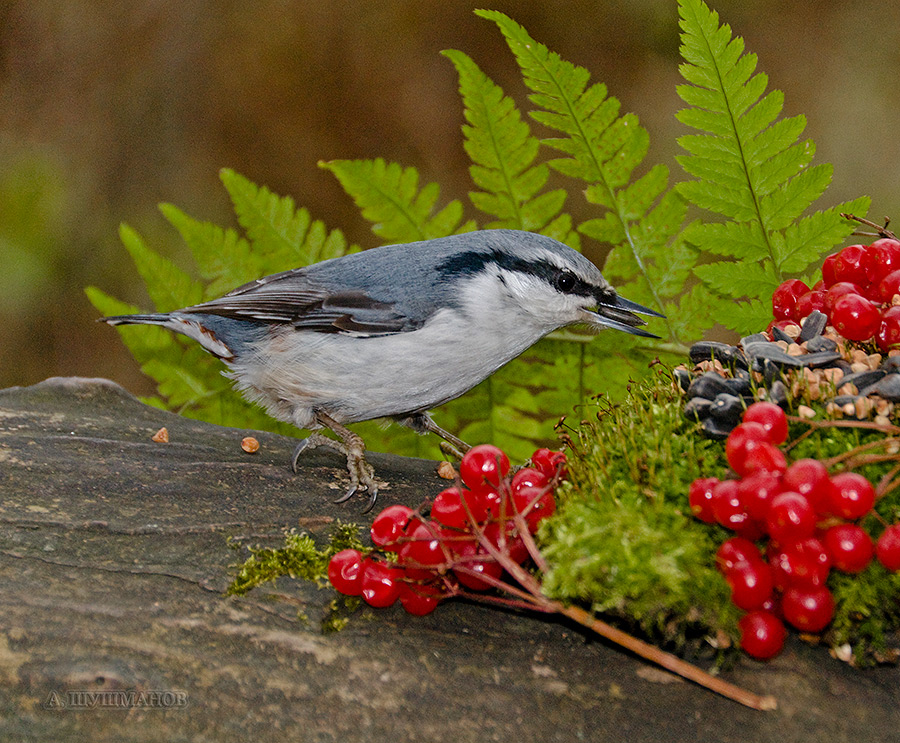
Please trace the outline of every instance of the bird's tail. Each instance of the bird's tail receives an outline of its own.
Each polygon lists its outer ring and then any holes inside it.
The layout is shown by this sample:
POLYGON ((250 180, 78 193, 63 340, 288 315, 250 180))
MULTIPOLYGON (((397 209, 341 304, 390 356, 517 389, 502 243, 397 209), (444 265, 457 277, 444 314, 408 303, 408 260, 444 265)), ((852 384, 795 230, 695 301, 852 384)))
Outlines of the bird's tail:
POLYGON ((186 336, 200 343, 203 348, 214 355, 226 360, 232 359, 235 355, 229 345, 222 341, 213 328, 209 327, 209 323, 204 324, 198 315, 178 312, 168 313, 138 314, 113 316, 99 318, 97 322, 104 322, 114 326, 132 324, 141 324, 158 325, 186 336))
POLYGON ((111 316, 99 318, 97 322, 104 322, 114 326, 129 324, 144 324, 167 325, 172 319, 168 313, 157 313, 153 314, 140 314, 111 316))

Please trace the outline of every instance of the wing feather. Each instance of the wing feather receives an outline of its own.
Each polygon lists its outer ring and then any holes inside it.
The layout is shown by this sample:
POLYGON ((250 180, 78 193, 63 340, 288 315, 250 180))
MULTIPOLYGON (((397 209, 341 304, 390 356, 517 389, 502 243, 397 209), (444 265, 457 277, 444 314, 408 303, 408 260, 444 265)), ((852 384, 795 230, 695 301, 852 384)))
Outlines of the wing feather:
POLYGON ((421 327, 426 318, 411 318, 393 303, 381 301, 358 289, 330 291, 309 281, 302 268, 250 282, 219 298, 188 308, 189 312, 218 315, 239 320, 290 324, 299 329, 328 333, 343 333, 366 336, 385 335, 411 331, 421 327))

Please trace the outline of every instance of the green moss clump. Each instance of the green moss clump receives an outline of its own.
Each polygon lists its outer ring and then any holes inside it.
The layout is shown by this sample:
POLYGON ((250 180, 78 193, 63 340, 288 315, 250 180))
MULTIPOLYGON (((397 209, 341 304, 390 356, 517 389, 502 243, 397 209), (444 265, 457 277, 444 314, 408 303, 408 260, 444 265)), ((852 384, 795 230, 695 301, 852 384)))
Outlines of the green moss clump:
MULTIPOLYGON (((661 368, 651 381, 632 384, 625 401, 616 405, 600 400, 575 432, 569 454, 569 480, 560 491, 560 510, 541 527, 541 547, 549 566, 543 589, 554 598, 591 605, 594 610, 615 615, 658 641, 679 645, 699 634, 738 637, 737 622, 741 614, 730 602, 728 585, 715 568, 715 551, 732 533, 716 525, 703 524, 691 516, 687 498, 690 484, 696 477, 734 478, 726 462, 723 443, 704 439, 698 425, 682 417, 683 397, 666 371, 661 368)), ((891 658, 900 624, 900 577, 875 562, 857 576, 832 571, 828 585, 836 600, 836 615, 823 640, 833 647, 849 643, 859 664, 891 658)), ((884 432, 827 425, 809 432, 809 423, 792 424, 788 460, 812 457, 825 460, 886 437, 884 432)), ((900 516, 899 488, 877 500, 876 514, 863 519, 862 525, 876 540, 883 528, 880 522, 894 523, 900 516)), ((866 463, 857 458, 847 462, 876 485, 900 460, 900 455, 866 463)), ((884 446, 868 453, 884 456, 884 446)), ((831 471, 840 471, 845 465, 837 464, 831 471)))
POLYGON ((729 600, 728 588, 715 568, 713 556, 725 530, 710 528, 691 517, 687 501, 689 483, 700 476, 728 476, 722 444, 702 438, 681 414, 682 399, 668 374, 661 371, 648 383, 632 384, 625 402, 616 406, 601 400, 582 423, 569 458, 569 480, 560 491, 560 509, 541 531, 542 550, 551 568, 544 578, 545 592, 559 599, 590 603, 595 611, 611 613, 639 626, 647 635, 677 644, 698 633, 725 633, 736 639, 739 613, 729 600))
POLYGON ((359 529, 357 525, 338 522, 333 531, 328 545, 320 550, 311 536, 293 529, 285 533, 285 544, 279 548, 249 547, 250 557, 237 567, 237 574, 226 591, 226 595, 243 595, 263 583, 273 581, 284 575, 314 582, 323 587, 327 582, 327 569, 330 558, 339 551, 349 548, 365 549, 359 538, 359 529))

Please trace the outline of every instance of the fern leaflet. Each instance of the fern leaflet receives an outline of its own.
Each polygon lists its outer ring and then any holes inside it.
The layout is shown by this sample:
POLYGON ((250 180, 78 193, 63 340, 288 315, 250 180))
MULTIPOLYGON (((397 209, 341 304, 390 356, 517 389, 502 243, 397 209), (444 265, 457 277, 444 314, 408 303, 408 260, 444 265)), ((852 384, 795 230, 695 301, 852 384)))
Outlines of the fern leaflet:
POLYGON ((503 90, 489 79, 467 55, 455 50, 443 52, 453 63, 458 72, 467 125, 463 125, 464 147, 473 163, 469 171, 475 185, 484 190, 469 193, 470 200, 481 211, 498 218, 483 226, 488 229, 509 228, 542 233, 578 248, 580 236, 571 229, 572 221, 570 216, 561 212, 567 195, 563 188, 540 193, 550 176, 547 164, 534 164, 541 144, 531 133, 512 99, 504 95, 503 90))
POLYGON ((374 160, 337 160, 319 164, 334 173, 344 189, 361 209, 364 217, 373 223, 373 232, 388 242, 401 243, 425 240, 475 229, 474 222, 460 223, 463 217, 463 206, 458 200, 452 201, 437 213, 433 213, 439 196, 439 187, 437 183, 428 184, 420 190, 418 186, 419 178, 417 170, 412 167, 404 168, 396 163, 386 163, 381 157, 374 160))
MULTIPOLYGON (((549 166, 566 175, 586 181, 586 199, 606 213, 577 227, 581 233, 612 246, 604 271, 629 298, 660 309, 668 315, 678 312, 678 299, 694 259, 691 247, 675 240, 684 221, 686 206, 678 194, 668 191, 668 168, 659 164, 634 181, 631 174, 645 157, 650 139, 633 114, 619 115, 620 104, 602 83, 590 84, 590 72, 565 60, 533 39, 522 27, 500 12, 479 10, 476 14, 496 22, 517 60, 527 86, 531 89, 530 101, 539 107, 530 114, 536 121, 564 135, 542 140, 544 144, 565 155, 548 161, 549 166)), ((677 347, 683 342, 674 332, 674 325, 668 320, 668 337, 677 347)), ((633 339, 625 339, 624 343, 634 346, 633 339)), ((697 331, 702 325, 702 319, 698 318, 697 331)))
POLYGON ((312 220, 308 210, 304 208, 297 209, 294 201, 290 196, 280 197, 263 186, 257 186, 248 179, 232 170, 224 168, 219 175, 230 196, 239 222, 252 243, 254 253, 264 259, 267 271, 276 272, 310 264, 359 250, 356 246, 349 247, 340 229, 329 232, 321 220, 312 220))
POLYGON ((699 249, 727 258, 697 267, 694 272, 721 300, 715 316, 720 322, 741 333, 755 332, 766 325, 772 312, 758 297, 768 297, 788 275, 800 273, 853 231, 853 226, 840 216, 840 212, 866 213, 870 201, 865 197, 801 218, 804 213, 822 194, 831 181, 832 169, 829 164, 811 165, 815 150, 812 140, 799 141, 806 124, 803 115, 780 119, 784 96, 778 89, 767 93, 768 77, 756 72, 757 56, 744 51, 743 39, 732 36, 729 25, 719 25, 718 16, 701 0, 679 0, 682 34, 682 74, 687 83, 678 87, 679 96, 690 106, 677 114, 679 121, 703 133, 680 137, 679 144, 688 154, 677 157, 685 172, 697 179, 678 183, 677 190, 696 206, 726 218, 726 223, 694 223, 685 232, 685 239, 699 249))

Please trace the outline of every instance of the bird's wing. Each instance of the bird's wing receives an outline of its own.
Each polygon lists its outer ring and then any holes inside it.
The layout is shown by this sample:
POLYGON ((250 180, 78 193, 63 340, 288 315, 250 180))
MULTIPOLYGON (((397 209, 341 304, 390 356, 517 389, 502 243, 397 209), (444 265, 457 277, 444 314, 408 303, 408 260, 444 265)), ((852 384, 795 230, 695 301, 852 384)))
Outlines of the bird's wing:
POLYGON ((222 297, 188 308, 187 312, 219 315, 241 320, 289 324, 299 329, 328 333, 343 333, 366 336, 387 335, 411 331, 421 327, 426 318, 414 318, 399 310, 395 304, 378 300, 365 291, 357 289, 327 290, 309 281, 301 271, 291 271, 257 280, 236 289, 222 297))

